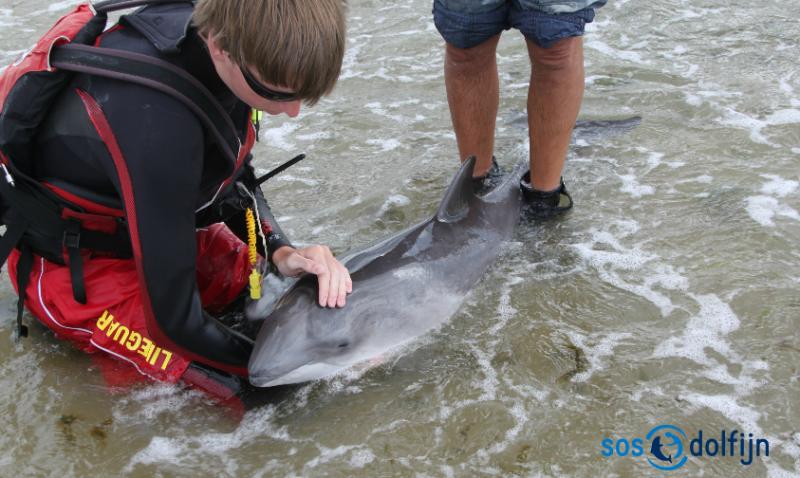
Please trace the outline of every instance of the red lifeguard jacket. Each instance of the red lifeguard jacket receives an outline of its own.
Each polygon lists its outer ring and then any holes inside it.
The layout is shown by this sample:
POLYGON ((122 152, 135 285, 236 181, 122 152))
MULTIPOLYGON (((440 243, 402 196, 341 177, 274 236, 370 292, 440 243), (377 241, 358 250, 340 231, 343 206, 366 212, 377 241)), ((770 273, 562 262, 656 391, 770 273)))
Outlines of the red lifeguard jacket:
MULTIPOLYGON (((76 72, 123 80, 154 88, 179 100, 195 113, 222 153, 238 169, 252 147, 254 133, 249 134, 247 143, 243 144, 219 103, 188 74, 170 64, 148 56, 94 46, 107 25, 107 12, 143 5, 163 3, 187 3, 179 0, 110 0, 93 5, 83 4, 64 16, 29 50, 0 74, 0 217, 8 229, 0 240, 0 266, 15 247, 21 252, 17 273, 20 295, 25 293, 33 252, 53 262, 70 266, 73 297, 80 303, 86 303, 80 250, 84 248, 114 257, 130 258, 133 254, 127 221, 122 210, 112 209, 33 179, 32 143, 52 104, 76 72)), ((19 298, 17 319, 19 336, 28 334, 22 323, 23 299, 19 298)), ((230 178, 219 186, 219 191, 230 183, 230 178)))

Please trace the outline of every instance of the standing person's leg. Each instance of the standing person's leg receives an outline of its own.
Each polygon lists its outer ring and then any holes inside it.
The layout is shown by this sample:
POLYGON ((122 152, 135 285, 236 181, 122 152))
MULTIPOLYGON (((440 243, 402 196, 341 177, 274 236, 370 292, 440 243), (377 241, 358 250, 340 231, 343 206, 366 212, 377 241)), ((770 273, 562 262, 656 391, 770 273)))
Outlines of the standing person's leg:
POLYGON ((533 214, 545 216, 564 212, 572 207, 572 200, 560 179, 569 146, 572 131, 580 109, 584 87, 583 47, 582 40, 585 25, 594 19, 594 9, 603 5, 606 0, 584 0, 578 5, 574 2, 562 3, 552 0, 514 0, 510 15, 512 26, 520 30, 525 36, 532 67, 531 79, 528 99, 528 116, 530 143, 530 174, 523 178, 522 190, 533 214), (570 11, 578 6, 583 8, 576 11, 570 11))
POLYGON ((490 169, 493 154, 496 119, 499 105, 499 80, 495 52, 500 36, 499 34, 477 46, 465 49, 458 48, 448 43, 446 47, 445 66, 445 80, 448 102, 461 160, 473 155, 478 157, 473 176, 482 176, 490 169))
POLYGON ((495 54, 501 31, 509 28, 508 15, 510 6, 507 0, 435 0, 433 10, 436 27, 446 42, 445 63, 445 79, 447 95, 461 161, 474 154, 478 159, 474 173, 476 177, 487 173, 492 164, 495 125, 499 102, 499 81, 495 54))
POLYGON ((530 166, 531 174, 530 183, 536 191, 551 191, 559 187, 560 179, 567 153, 572 131, 580 109, 584 88, 584 75, 582 37, 572 37, 561 40, 549 48, 541 48, 530 40, 526 40, 532 65, 532 71, 527 105, 530 142, 530 166))

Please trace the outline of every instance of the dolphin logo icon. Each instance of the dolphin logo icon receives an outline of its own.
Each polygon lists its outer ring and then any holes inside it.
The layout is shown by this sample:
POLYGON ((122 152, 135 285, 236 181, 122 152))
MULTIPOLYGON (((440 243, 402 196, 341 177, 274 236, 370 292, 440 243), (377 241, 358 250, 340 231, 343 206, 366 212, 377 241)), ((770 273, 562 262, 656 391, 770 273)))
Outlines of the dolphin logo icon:
POLYGON ((672 455, 665 456, 662 451, 661 436, 657 436, 653 441, 651 447, 650 452, 653 456, 662 461, 672 463, 672 455))
POLYGON ((655 427, 648 432, 646 439, 651 442, 650 455, 647 459, 648 463, 656 469, 668 471, 677 469, 681 467, 686 463, 688 458, 684 452, 683 442, 687 440, 686 433, 680 428, 676 426, 668 424, 664 424, 655 427), (672 452, 670 455, 665 455, 663 448, 666 447, 672 452))

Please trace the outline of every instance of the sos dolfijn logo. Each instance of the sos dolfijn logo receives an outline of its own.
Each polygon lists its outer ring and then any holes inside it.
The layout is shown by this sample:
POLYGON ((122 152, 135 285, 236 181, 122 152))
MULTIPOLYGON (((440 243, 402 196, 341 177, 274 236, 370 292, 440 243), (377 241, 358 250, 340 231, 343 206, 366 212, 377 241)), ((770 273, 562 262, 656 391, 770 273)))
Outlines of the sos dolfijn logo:
POLYGON ((753 462, 753 456, 769 456, 769 440, 761 438, 755 439, 752 433, 744 434, 735 429, 730 431, 721 430, 719 439, 705 436, 703 430, 698 430, 695 436, 690 440, 682 429, 674 425, 664 424, 652 428, 645 437, 623 438, 614 439, 607 437, 601 441, 601 454, 605 457, 643 457, 654 468, 665 471, 675 470, 685 465, 689 456, 698 457, 738 457, 741 464, 747 466, 753 462))

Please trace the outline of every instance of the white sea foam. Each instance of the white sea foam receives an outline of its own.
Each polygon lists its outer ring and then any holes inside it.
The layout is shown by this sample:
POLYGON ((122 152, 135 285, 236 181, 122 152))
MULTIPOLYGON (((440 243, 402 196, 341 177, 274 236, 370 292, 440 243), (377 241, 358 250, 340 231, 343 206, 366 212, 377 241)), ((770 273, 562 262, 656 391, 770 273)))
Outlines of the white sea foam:
POLYGON ((794 93, 794 89, 789 82, 785 78, 781 78, 779 81, 779 87, 781 91, 789 95, 793 94, 794 93))
POLYGON ((716 295, 708 294, 709 295, 692 296, 700 307, 699 312, 690 319, 685 330, 682 335, 669 337, 656 347, 653 355, 658 358, 669 357, 684 357, 700 364, 716 364, 709 359, 704 349, 709 348, 726 357, 733 358, 734 356, 725 337, 731 332, 739 328, 740 321, 728 304, 719 299, 716 295))
POLYGON ((325 139, 331 139, 333 136, 331 132, 327 131, 321 131, 313 133, 305 134, 300 134, 296 135, 296 139, 304 141, 315 141, 325 139))
POLYGON ((391 105, 385 106, 379 102, 372 102, 364 105, 368 110, 372 113, 379 116, 393 120, 400 123, 405 123, 406 119, 404 116, 396 114, 390 114, 387 108, 396 109, 399 107, 391 105))
POLYGON ((702 106, 703 102, 702 98, 694 93, 684 92, 685 101, 689 106, 698 107, 702 106))
POLYGON ((640 54, 634 51, 616 49, 604 42, 599 40, 595 37, 588 37, 592 38, 586 42, 586 47, 593 49, 603 54, 617 59, 639 64, 647 65, 652 62, 648 60, 644 60, 640 54))
POLYGON ((773 462, 766 462, 765 465, 767 469, 767 478, 797 478, 800 471, 800 464, 795 463, 795 470, 791 471, 783 469, 780 466, 773 462))
POLYGON ((379 216, 384 214, 390 210, 390 209, 407 206, 411 203, 411 200, 406 196, 399 194, 393 194, 388 197, 383 204, 379 210, 378 213, 379 216))
POLYGON ((287 139, 301 126, 298 123, 286 122, 277 127, 271 128, 262 128, 261 135, 262 139, 268 146, 291 152, 296 149, 296 145, 287 139))
POLYGON ((775 227, 774 219, 776 215, 800 221, 800 213, 796 210, 787 205, 781 203, 773 197, 767 196, 752 196, 747 198, 746 210, 753 220, 766 227, 775 227))
POLYGON ((357 449, 352 452, 349 462, 350 466, 356 468, 362 468, 368 464, 373 462, 376 458, 374 454, 371 450, 367 449, 357 449))
POLYGON ((136 453, 132 459, 132 463, 141 464, 170 463, 176 463, 182 455, 186 455, 188 451, 188 444, 181 443, 164 437, 157 436, 152 438, 150 442, 146 448, 136 453))
POLYGON ((639 198, 643 196, 655 194, 655 190, 652 186, 639 184, 638 180, 634 174, 627 174, 625 175, 619 175, 619 176, 623 183, 623 184, 619 191, 629 194, 635 198, 639 198))
POLYGON ((695 93, 699 96, 706 99, 711 98, 711 99, 726 98, 738 98, 743 96, 743 93, 739 91, 733 91, 725 90, 721 85, 704 80, 700 80, 697 85, 699 89, 695 93))
POLYGON ((775 111, 762 120, 748 115, 730 108, 725 108, 725 116, 717 120, 722 124, 742 128, 750 131, 750 137, 753 142, 762 144, 773 145, 762 132, 765 127, 800 123, 800 110, 794 109, 786 109, 775 111))
MULTIPOLYGON (((585 83, 587 87, 593 86, 598 80, 608 80, 612 78, 606 75, 590 75, 585 78, 585 83)), ((531 84, 528 82, 521 82, 512 86, 517 86, 520 88, 528 88, 531 84)), ((509 88, 513 87, 509 84, 509 88)))
POLYGON ((417 98, 413 98, 409 99, 398 101, 393 102, 388 105, 391 108, 396 108, 413 105, 419 105, 421 102, 421 100, 417 98))
MULTIPOLYGON (((506 411, 514 418, 514 425, 505 431, 503 439, 493 443, 490 447, 479 450, 470 458, 469 463, 484 465, 489 462, 490 457, 507 449, 521 433, 531 414, 525 407, 532 397, 545 397, 547 393, 527 385, 520 397, 510 397, 505 394, 501 394, 500 379, 513 389, 519 392, 523 388, 514 386, 506 376, 500 377, 492 361, 495 356, 498 345, 504 336, 503 332, 509 321, 518 315, 517 309, 511 305, 511 293, 514 285, 524 282, 522 278, 515 276, 510 276, 505 283, 496 310, 496 319, 491 327, 482 334, 488 340, 466 340, 465 344, 475 358, 482 374, 482 378, 473 381, 473 386, 482 392, 478 398, 461 400, 449 403, 441 402, 437 416, 440 421, 446 421, 454 412, 468 406, 484 402, 503 401, 506 411)), ((436 428, 437 443, 441 443, 442 431, 441 427, 436 428)))
POLYGON ((632 0, 618 0, 614 2, 611 5, 618 10, 623 8, 623 6, 632 0))
POLYGON ((724 125, 732 126, 747 130, 749 130, 751 141, 761 144, 771 144, 766 137, 762 134, 762 130, 768 125, 768 123, 730 108, 725 108, 725 116, 716 120, 724 125))
POLYGON ((676 184, 697 183, 705 184, 709 184, 713 182, 714 177, 709 175, 703 174, 705 175, 700 175, 693 178, 677 181, 676 184))
POLYGON ((80 0, 65 0, 52 3, 48 6, 47 11, 51 13, 59 12, 62 10, 64 10, 80 3, 80 0))
POLYGON ((648 153, 647 163, 650 170, 652 170, 659 166, 662 162, 663 158, 666 157, 664 153, 649 151, 644 151, 648 153))
POLYGON ((658 256, 645 252, 637 247, 626 248, 619 242, 619 238, 623 238, 634 233, 639 224, 634 221, 617 221, 609 225, 609 230, 620 229, 616 236, 608 231, 590 230, 591 238, 589 242, 573 244, 572 246, 587 264, 596 269, 600 279, 614 286, 644 298, 655 305, 666 318, 676 308, 668 296, 655 290, 656 286, 669 290, 685 290, 688 286, 687 280, 671 266, 660 262, 658 256), (638 280, 633 275, 637 272, 645 278, 638 280))
MULTIPOLYGON (((237 450, 244 444, 250 443, 254 440, 267 438, 280 442, 300 442, 290 437, 285 426, 274 425, 276 406, 267 406, 247 413, 237 428, 232 433, 207 433, 200 435, 179 434, 173 437, 154 436, 148 445, 133 455, 123 470, 128 474, 139 464, 147 464, 170 463, 176 465, 188 465, 196 463, 198 450, 202 450, 203 455, 213 457, 222 469, 227 470, 229 475, 236 476, 235 472, 238 466, 237 459, 230 455, 231 450, 237 450)), ((302 407, 303 388, 296 393, 298 399, 294 401, 295 407, 302 407)))
POLYGON ((489 454, 496 454, 501 452, 510 446, 517 437, 529 420, 530 415, 522 403, 516 402, 509 408, 506 409, 514 419, 514 426, 507 430, 503 439, 495 443, 487 450, 489 454))
POLYGON ((757 368, 763 368, 759 365, 758 367, 752 366, 750 362, 741 365, 747 369, 741 372, 736 376, 732 375, 727 364, 719 364, 715 366, 710 366, 703 371, 702 375, 707 378, 716 382, 734 387, 737 394, 745 394, 750 392, 763 383, 763 381, 754 379, 751 374, 757 368))
POLYGON ((770 125, 778 125, 795 124, 800 123, 800 110, 796 109, 782 109, 784 110, 779 110, 771 114, 766 118, 765 122, 770 125))
MULTIPOLYGON (((800 461, 800 432, 795 432, 790 439, 783 443, 781 448, 784 453, 800 461)), ((796 467, 800 468, 800 463, 796 463, 796 467)))
POLYGON ((785 179, 779 176, 771 174, 764 174, 760 176, 769 181, 763 184, 760 190, 763 195, 752 196, 747 198, 745 208, 752 219, 765 227, 775 227, 774 217, 778 216, 796 220, 800 220, 800 213, 796 210, 786 204, 780 202, 777 198, 783 198, 795 192, 800 186, 800 182, 793 180, 785 179))
MULTIPOLYGON (((701 306, 699 311, 690 318, 683 333, 678 336, 669 337, 655 348, 653 358, 684 357, 704 367, 701 375, 713 381, 733 387, 735 396, 727 398, 732 401, 737 397, 742 398, 764 384, 764 379, 757 377, 770 368, 766 362, 759 360, 743 360, 739 353, 734 350, 728 339, 728 335, 737 330, 741 322, 729 305, 713 294, 701 295, 689 295, 701 306), (729 365, 731 363, 740 364, 739 372, 733 372, 729 365), (719 355, 708 355, 708 349, 719 355), (724 357, 721 361, 718 356, 724 357)), ((748 426, 754 426, 757 416, 748 422, 748 426)), ((709 407, 719 411, 719 405, 709 407)), ((717 404, 716 400, 708 403, 717 404)))
POLYGON ((779 176, 770 174, 764 174, 760 177, 770 180, 763 185, 760 191, 761 193, 780 197, 785 197, 795 192, 800 185, 799 181, 785 179, 779 176))
POLYGON ((419 80, 421 78, 413 78, 408 75, 400 74, 391 71, 385 67, 380 67, 367 74, 363 74, 357 75, 362 79, 367 80, 380 79, 389 82, 412 83, 419 80))
POLYGON ((126 407, 130 405, 138 408, 133 416, 128 409, 122 410, 117 408, 114 412, 114 419, 119 423, 130 422, 135 423, 140 420, 156 420, 161 413, 171 413, 189 406, 204 397, 200 392, 189 390, 173 385, 158 383, 134 390, 119 401, 120 404, 126 407))
POLYGON ((502 337, 501 331, 505 328, 510 320, 517 315, 518 311, 511 303, 511 294, 513 285, 519 283, 518 278, 514 276, 509 276, 504 284, 496 310, 496 318, 492 326, 484 333, 489 339, 487 343, 478 345, 470 340, 469 346, 481 369, 484 379, 475 382, 476 387, 483 391, 479 400, 495 400, 498 392, 499 378, 496 370, 492 363, 498 345, 502 337))
POLYGON ((708 395, 691 392, 691 393, 680 394, 680 398, 698 406, 711 409, 719 413, 732 422, 740 425, 744 431, 758 435, 763 435, 763 431, 758 424, 762 414, 751 407, 740 405, 736 399, 729 395, 708 395))
POLYGON ((572 382, 584 382, 590 378, 594 373, 605 368, 605 358, 613 355, 615 347, 626 339, 632 337, 632 333, 604 333, 593 335, 589 337, 584 336, 575 332, 568 332, 567 334, 573 343, 582 350, 589 364, 589 368, 585 371, 579 373, 572 377, 572 382))
POLYGON ((310 178, 302 177, 298 177, 288 173, 282 173, 282 174, 273 179, 283 182, 298 182, 304 184, 308 186, 315 186, 319 185, 319 181, 310 178))
MULTIPOLYGON (((18 20, 15 19, 12 14, 13 13, 11 9, 4 8, 0 8, 0 27, 7 28, 12 26, 18 23, 18 20)), ((22 53, 22 52, 17 53, 13 52, 2 52, 3 55, 8 56, 16 56, 22 53)))
POLYGON ((399 148, 402 144, 399 140, 395 139, 371 139, 366 141, 367 144, 378 146, 381 148, 381 152, 387 152, 399 148))
POLYGON ((361 64, 359 61, 359 56, 364 46, 369 44, 369 39, 371 39, 373 35, 365 34, 348 36, 348 43, 343 60, 342 68, 342 72, 339 78, 339 82, 358 76, 358 71, 361 64))
POLYGON ((315 468, 321 464, 327 463, 346 454, 352 450, 359 448, 355 445, 348 446, 344 445, 333 448, 328 448, 317 444, 320 453, 319 455, 305 464, 304 469, 309 470, 315 468))

